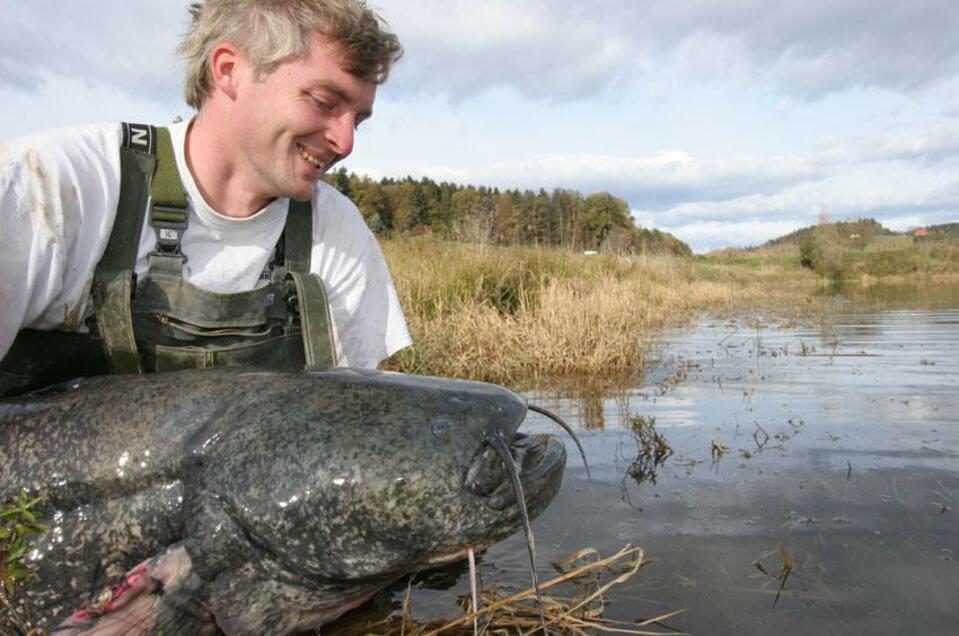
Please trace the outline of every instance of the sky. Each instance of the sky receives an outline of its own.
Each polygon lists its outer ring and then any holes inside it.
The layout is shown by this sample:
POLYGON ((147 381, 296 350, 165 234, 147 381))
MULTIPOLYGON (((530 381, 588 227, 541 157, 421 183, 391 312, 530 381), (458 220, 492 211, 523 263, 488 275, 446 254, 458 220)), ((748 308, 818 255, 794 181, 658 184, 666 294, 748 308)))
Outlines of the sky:
MULTIPOLYGON (((378 93, 373 118, 359 128, 354 152, 341 166, 372 178, 414 176, 465 184, 527 189, 573 189, 585 194, 606 191, 627 201, 639 226, 669 231, 701 252, 724 246, 753 246, 825 218, 836 221, 872 216, 894 231, 959 220, 959 10, 955 0, 594 0, 372 0, 403 44, 406 53, 378 93)), ((0 142, 37 130, 92 122, 125 120, 163 125, 192 113, 181 97, 182 69, 174 50, 188 20, 186 0, 0 0, 0 142)))

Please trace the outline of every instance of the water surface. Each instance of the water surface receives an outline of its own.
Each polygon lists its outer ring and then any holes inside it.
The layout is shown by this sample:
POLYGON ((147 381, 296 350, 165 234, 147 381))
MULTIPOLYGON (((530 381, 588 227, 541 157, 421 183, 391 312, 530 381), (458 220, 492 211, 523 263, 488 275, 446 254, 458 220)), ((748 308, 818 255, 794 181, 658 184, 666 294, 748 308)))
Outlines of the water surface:
MULTIPOLYGON (((587 482, 580 458, 572 451, 563 487, 553 504, 534 524, 542 579, 552 575, 549 563, 587 545, 609 555, 627 543, 643 546, 653 562, 612 594, 606 617, 632 621, 687 607, 669 626, 691 633, 781 634, 786 633, 957 633, 959 608, 959 288, 899 288, 848 291, 836 314, 808 324, 765 323, 754 319, 703 320, 692 328, 666 332, 642 383, 616 396, 528 393, 529 400, 555 409, 578 428, 592 468, 593 480, 587 482), (652 417, 674 452, 654 473, 636 474, 637 442, 627 423, 636 415, 652 417), (777 602, 783 561, 780 544, 794 565, 777 602), (727 449, 720 456, 712 450, 714 441, 727 449)), ((480 565, 484 583, 529 584, 522 536, 516 536, 486 552, 480 565)), ((418 618, 455 615, 455 595, 468 591, 467 579, 456 570, 413 595, 418 618)), ((558 432, 549 421, 532 414, 531 429, 558 432)))

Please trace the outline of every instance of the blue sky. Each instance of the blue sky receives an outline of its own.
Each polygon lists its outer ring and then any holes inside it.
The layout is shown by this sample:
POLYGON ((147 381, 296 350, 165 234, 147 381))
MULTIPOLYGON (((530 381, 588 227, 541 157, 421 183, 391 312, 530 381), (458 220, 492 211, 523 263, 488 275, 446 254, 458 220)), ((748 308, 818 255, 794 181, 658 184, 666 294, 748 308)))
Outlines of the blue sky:
MULTIPOLYGON (((639 224, 672 232, 699 251, 730 245, 753 245, 815 222, 822 213, 832 220, 872 216, 896 230, 959 219, 959 11, 954 0, 854 0, 761 2, 756 0, 595 0, 589 3, 554 0, 374 0, 402 41, 407 53, 378 95, 374 118, 363 125, 346 168, 375 177, 409 175, 480 185, 610 192, 628 201, 639 224)), ((93 5, 72 0, 0 0, 0 141, 34 130, 94 121, 129 120, 162 124, 191 113, 180 96, 180 67, 173 50, 186 22, 188 3, 172 0, 99 0, 93 5)))

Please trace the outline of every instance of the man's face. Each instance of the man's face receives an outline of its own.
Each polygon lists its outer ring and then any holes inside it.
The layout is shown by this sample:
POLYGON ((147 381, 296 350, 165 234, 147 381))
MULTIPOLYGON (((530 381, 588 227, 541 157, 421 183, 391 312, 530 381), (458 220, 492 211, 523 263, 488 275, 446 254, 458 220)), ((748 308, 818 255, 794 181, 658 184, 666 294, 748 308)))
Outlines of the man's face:
POLYGON ((280 196, 306 201, 312 197, 316 182, 336 162, 352 152, 355 128, 371 115, 377 85, 352 75, 341 68, 338 47, 319 34, 313 34, 307 55, 286 61, 267 76, 255 79, 252 67, 244 61, 233 109, 240 151, 239 165, 253 195, 269 200, 280 196))

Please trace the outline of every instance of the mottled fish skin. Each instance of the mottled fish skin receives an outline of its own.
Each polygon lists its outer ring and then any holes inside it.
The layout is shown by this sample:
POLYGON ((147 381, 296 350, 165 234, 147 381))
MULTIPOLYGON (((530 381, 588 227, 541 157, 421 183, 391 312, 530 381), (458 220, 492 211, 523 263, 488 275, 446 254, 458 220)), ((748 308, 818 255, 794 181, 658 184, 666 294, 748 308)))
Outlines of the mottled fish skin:
MULTIPOLYGON (((31 559, 41 578, 29 597, 45 626, 54 626, 134 568, 148 564, 148 572, 176 572, 175 584, 154 586, 148 600, 137 600, 152 626, 166 633, 284 634, 326 623, 404 573, 462 553, 466 547, 486 547, 519 529, 517 506, 503 504, 503 489, 479 495, 465 483, 486 469, 485 440, 495 430, 510 441, 526 415, 525 401, 507 389, 482 383, 350 369, 314 372, 209 369, 156 375, 107 377, 84 380, 26 398, 0 403, 0 501, 22 490, 47 497, 41 511, 51 528, 34 542, 31 559)), ((546 507, 560 487, 566 452, 557 438, 542 439, 541 462, 522 474, 529 512, 533 517, 546 507)), ((96 625, 98 618, 87 611, 61 634, 90 633, 77 620, 96 625)))

